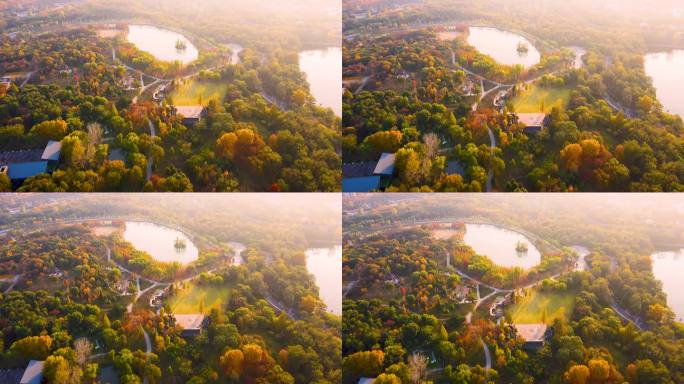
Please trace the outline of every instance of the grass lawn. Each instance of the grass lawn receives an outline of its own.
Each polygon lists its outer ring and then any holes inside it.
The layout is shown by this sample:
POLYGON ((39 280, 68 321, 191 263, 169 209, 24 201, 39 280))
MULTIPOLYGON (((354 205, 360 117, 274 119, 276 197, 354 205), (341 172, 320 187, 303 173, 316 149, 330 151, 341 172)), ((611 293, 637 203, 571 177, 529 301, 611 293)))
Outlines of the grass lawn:
POLYGON ((210 100, 215 100, 222 102, 227 91, 227 84, 223 83, 217 83, 206 81, 189 80, 183 84, 179 85, 174 91, 171 96, 172 100, 175 105, 200 105, 200 95, 201 97, 201 104, 206 106, 210 100))
POLYGON ((173 313, 184 314, 198 313, 200 309, 200 303, 202 303, 203 309, 203 313, 208 314, 212 308, 219 308, 225 305, 229 297, 230 288, 225 285, 217 286, 199 285, 191 282, 188 287, 179 291, 170 299, 169 305, 173 313))
POLYGON ((521 113, 538 113, 542 112, 542 100, 544 105, 544 112, 549 113, 553 107, 557 106, 565 108, 569 102, 571 89, 565 87, 561 88, 541 87, 534 85, 529 85, 529 89, 521 92, 513 99, 514 111, 521 113))
POLYGON ((534 290, 525 297, 519 298, 517 303, 508 309, 514 322, 519 323, 539 323, 544 322, 544 311, 546 311, 545 322, 551 325, 556 318, 569 318, 574 308, 574 293, 550 293, 534 290))

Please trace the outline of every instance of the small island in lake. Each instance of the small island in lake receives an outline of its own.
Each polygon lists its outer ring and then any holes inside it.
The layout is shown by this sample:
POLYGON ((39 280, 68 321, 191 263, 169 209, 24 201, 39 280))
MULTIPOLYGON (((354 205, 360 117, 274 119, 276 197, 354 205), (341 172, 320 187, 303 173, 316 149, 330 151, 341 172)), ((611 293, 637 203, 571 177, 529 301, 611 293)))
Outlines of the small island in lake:
POLYGON ((178 39, 175 44, 175 48, 178 50, 182 50, 180 51, 187 49, 187 45, 186 44, 183 40, 179 39, 178 39))
POLYGON ((516 252, 521 253, 526 253, 528 252, 528 248, 527 244, 521 241, 519 241, 516 246, 516 252))
POLYGON ((186 242, 182 239, 177 237, 174 243, 174 246, 177 250, 181 250, 186 248, 186 242))
POLYGON ((518 43, 517 47, 517 51, 520 53, 526 53, 529 51, 529 47, 528 44, 525 43, 521 41, 521 42, 518 43))

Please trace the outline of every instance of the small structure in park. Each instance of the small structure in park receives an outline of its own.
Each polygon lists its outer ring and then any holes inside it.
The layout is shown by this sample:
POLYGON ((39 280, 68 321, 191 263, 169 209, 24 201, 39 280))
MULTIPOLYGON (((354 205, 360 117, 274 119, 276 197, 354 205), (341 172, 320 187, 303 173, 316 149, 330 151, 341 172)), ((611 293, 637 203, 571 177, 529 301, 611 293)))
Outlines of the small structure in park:
POLYGON ((543 113, 516 113, 516 116, 520 124, 524 125, 523 133, 530 134, 534 134, 538 133, 545 128, 548 121, 548 116, 543 113))
POLYGON ((514 324, 513 326, 518 334, 524 341, 523 348, 529 350, 537 350, 544 347, 547 336, 548 328, 546 324, 540 323, 534 324, 514 324))
POLYGON ((202 330, 206 324, 206 320, 204 314, 174 314, 176 325, 182 329, 181 336, 187 338, 199 336, 202 332, 202 330))
POLYGON ((15 186, 19 185, 26 179, 44 173, 48 173, 52 169, 58 165, 61 154, 61 143, 57 141, 49 141, 44 149, 22 150, 16 151, 0 152, 0 173, 6 173, 15 186))
POLYGON ((448 162, 446 167, 444 171, 447 175, 456 175, 454 174, 460 175, 465 178, 466 173, 464 168, 460 162, 458 161, 451 161, 449 162, 448 162))
POLYGON ((44 361, 31 360, 28 365, 24 372, 19 384, 41 384, 43 377, 43 373, 44 361))
POLYGON ((394 153, 382 153, 379 160, 376 162, 372 161, 368 162, 352 163, 343 164, 343 192, 369 192, 382 189, 388 185, 394 173, 395 167, 395 159, 396 157, 394 153))
POLYGON ((207 109, 199 104, 194 106, 174 106, 175 114, 182 117, 182 122, 184 125, 193 126, 199 123, 202 119, 206 117, 207 113, 207 109))

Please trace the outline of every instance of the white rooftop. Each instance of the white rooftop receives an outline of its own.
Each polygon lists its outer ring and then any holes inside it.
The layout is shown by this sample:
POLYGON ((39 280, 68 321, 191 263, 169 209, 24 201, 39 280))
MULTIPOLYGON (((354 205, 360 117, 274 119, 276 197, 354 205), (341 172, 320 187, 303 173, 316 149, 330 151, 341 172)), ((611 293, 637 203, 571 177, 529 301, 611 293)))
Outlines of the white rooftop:
POLYGON ((204 107, 200 105, 196 105, 194 106, 174 106, 177 114, 181 115, 186 118, 200 118, 204 110, 204 107))
POLYGON ((177 325, 186 330, 201 329, 204 321, 204 314, 173 314, 177 325))
POLYGON ((519 122, 523 124, 527 127, 542 127, 546 118, 546 114, 542 113, 516 113, 519 122))
POLYGON ((393 174, 395 165, 395 157, 396 157, 394 153, 382 153, 382 154, 374 170, 374 175, 385 175, 389 176, 393 174))
POLYGON ((42 154, 41 159, 42 160, 54 161, 58 161, 60 157, 61 151, 61 142, 57 141, 53 141, 49 141, 42 154))
POLYGON ((545 340, 545 335, 547 328, 547 324, 538 323, 536 324, 514 324, 514 328, 515 327, 519 336, 527 342, 537 342, 545 340))
POLYGON ((40 384, 42 380, 43 375, 43 371, 44 361, 31 360, 28 365, 23 375, 19 384, 40 384))

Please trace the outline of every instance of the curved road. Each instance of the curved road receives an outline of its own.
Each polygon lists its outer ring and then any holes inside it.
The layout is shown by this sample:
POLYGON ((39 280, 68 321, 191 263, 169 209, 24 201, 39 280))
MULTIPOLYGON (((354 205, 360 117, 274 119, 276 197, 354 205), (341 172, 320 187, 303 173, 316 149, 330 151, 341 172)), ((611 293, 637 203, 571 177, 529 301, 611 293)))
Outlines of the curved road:
MULTIPOLYGON (((151 152, 148 156, 148 159, 146 173, 146 181, 150 181, 152 174, 153 160, 151 152)), ((150 136, 154 139, 156 136, 156 131, 154 125, 149 118, 147 118, 147 122, 149 127, 150 132, 150 136)))

